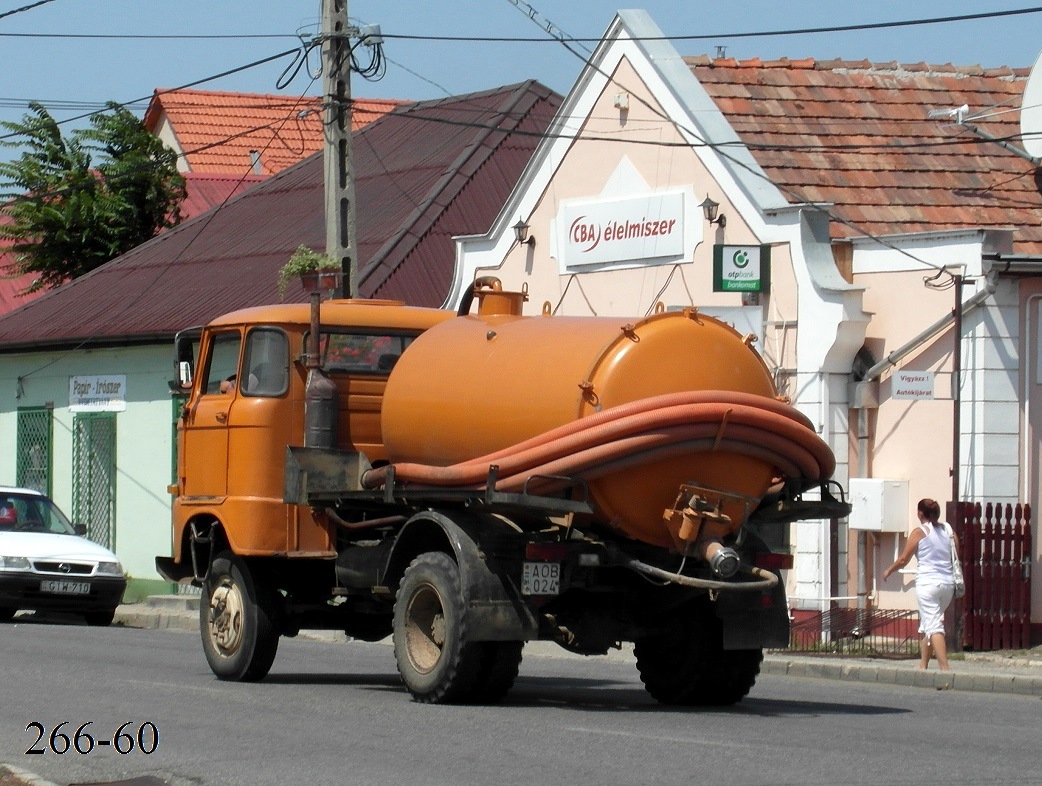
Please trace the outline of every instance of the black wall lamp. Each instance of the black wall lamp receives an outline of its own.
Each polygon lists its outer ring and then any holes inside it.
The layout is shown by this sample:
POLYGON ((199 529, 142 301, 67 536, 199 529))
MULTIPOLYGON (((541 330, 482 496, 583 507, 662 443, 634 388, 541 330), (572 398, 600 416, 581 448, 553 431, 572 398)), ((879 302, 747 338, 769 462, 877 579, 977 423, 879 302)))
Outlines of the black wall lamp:
POLYGON ((534 237, 529 237, 529 224, 519 217, 518 222, 512 228, 515 235, 516 242, 520 245, 524 245, 535 246, 535 241, 534 237))
POLYGON ((726 226, 726 215, 718 215, 719 207, 719 203, 713 200, 707 195, 706 199, 702 202, 700 206, 703 210, 706 219, 711 225, 716 224, 723 228, 726 226))

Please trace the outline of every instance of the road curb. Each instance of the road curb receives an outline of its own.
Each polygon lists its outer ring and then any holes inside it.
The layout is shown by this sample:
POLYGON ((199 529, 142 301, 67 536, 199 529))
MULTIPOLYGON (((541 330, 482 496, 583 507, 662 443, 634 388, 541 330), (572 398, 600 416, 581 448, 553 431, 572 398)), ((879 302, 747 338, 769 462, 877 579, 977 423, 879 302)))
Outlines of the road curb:
POLYGON ((953 666, 953 672, 921 671, 913 665, 866 664, 862 662, 853 664, 819 658, 790 658, 781 653, 766 656, 760 673, 768 675, 855 681, 932 689, 1042 696, 1042 674, 1034 675, 973 670, 959 671, 958 661, 953 666))

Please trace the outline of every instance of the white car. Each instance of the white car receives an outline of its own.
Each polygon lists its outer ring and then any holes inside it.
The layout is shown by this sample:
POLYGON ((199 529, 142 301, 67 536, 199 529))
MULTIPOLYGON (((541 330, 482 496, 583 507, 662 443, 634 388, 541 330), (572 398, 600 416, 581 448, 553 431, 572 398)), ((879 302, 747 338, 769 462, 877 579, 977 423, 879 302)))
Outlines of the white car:
POLYGON ((0 486, 0 622, 10 620, 18 610, 56 611, 82 614, 88 624, 103 626, 111 623, 127 584, 123 568, 113 552, 83 537, 85 527, 73 526, 52 500, 37 491, 0 486))

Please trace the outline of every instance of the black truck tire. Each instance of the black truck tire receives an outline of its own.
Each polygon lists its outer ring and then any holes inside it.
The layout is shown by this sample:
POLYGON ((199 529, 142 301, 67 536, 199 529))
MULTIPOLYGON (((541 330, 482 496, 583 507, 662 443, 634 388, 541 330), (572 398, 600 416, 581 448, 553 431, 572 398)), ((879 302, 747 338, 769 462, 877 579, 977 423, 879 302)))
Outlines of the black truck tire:
POLYGON ((200 606, 200 630, 204 653, 212 671, 220 680, 239 681, 257 681, 266 676, 275 658, 279 641, 279 634, 275 621, 276 607, 275 592, 254 577, 246 564, 239 557, 224 551, 215 558, 204 582, 200 606))
POLYGON ((754 685, 763 657, 761 649, 724 650, 722 644, 722 630, 720 622, 710 611, 695 614, 686 624, 675 624, 663 631, 641 638, 635 642, 634 652, 642 681, 650 695, 663 704, 686 706, 722 706, 733 705, 742 699, 754 685))
POLYGON ((432 552, 418 555, 405 571, 396 596, 393 623, 393 643, 398 670, 405 685, 417 702, 435 704, 468 702, 476 699, 477 687, 486 653, 485 642, 470 642, 466 607, 462 594, 458 565, 446 553, 432 552))
POLYGON ((488 704, 498 703, 509 691, 517 678, 522 657, 524 641, 491 641, 484 643, 484 650, 483 658, 473 690, 473 701, 488 704))

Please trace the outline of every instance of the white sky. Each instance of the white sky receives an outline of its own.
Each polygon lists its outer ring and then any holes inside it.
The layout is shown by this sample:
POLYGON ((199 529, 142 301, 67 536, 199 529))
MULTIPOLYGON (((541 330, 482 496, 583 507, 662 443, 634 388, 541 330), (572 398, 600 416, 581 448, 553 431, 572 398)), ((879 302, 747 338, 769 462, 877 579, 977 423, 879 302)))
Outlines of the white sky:
MULTIPOLYGON (((317 30, 321 0, 53 0, 44 5, 0 19, 0 120, 18 120, 24 115, 26 99, 42 100, 60 120, 76 112, 60 105, 69 102, 127 101, 149 96, 154 88, 167 88, 202 79, 293 47, 297 29, 317 30), (129 40, 8 37, 11 33, 62 34, 287 35, 284 39, 194 40, 129 40)), ((644 7, 667 36, 713 34, 708 40, 674 41, 682 55, 713 54, 719 44, 733 57, 844 59, 1031 67, 1042 47, 1042 12, 996 19, 868 31, 781 36, 737 37, 729 34, 929 18, 1040 7, 1030 2, 979 0, 920 0, 915 3, 878 0, 874 3, 742 0, 708 3, 673 0, 647 0, 629 7, 644 7)), ((352 81, 355 96, 416 99, 488 89, 533 78, 564 94, 578 75, 583 63, 557 43, 484 43, 386 40, 387 75, 381 82, 352 81)), ((352 22, 381 25, 384 34, 540 38, 546 34, 509 0, 348 0, 352 22)), ((607 0, 530 0, 537 17, 578 38, 596 38, 603 33, 619 6, 607 0)), ((285 90, 275 85, 289 58, 202 85, 200 89, 317 94, 318 86, 301 73, 285 90)), ((0 15, 29 4, 34 0, 0 0, 0 15)), ((9 150, 0 150, 2 159, 15 154, 9 150)))

